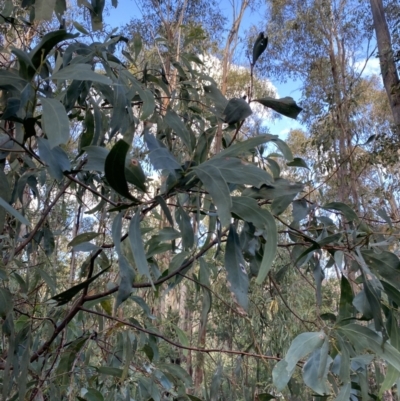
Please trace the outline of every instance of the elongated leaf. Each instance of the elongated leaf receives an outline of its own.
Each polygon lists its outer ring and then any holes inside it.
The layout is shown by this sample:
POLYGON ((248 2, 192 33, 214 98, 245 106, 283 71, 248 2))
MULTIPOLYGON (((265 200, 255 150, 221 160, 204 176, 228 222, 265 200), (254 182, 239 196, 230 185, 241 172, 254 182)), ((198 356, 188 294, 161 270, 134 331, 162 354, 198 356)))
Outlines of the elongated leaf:
POLYGON ((63 305, 67 303, 77 294, 83 289, 87 287, 90 283, 94 281, 100 276, 106 272, 111 266, 109 266, 90 278, 72 287, 67 290, 60 293, 56 295, 51 298, 57 302, 57 306, 63 305))
POLYGON ((194 243, 194 233, 191 222, 190 216, 186 213, 184 209, 180 207, 177 211, 177 220, 179 228, 182 234, 182 245, 184 250, 187 250, 193 247, 194 243))
POLYGON ((342 274, 341 281, 341 289, 339 307, 339 314, 337 320, 339 322, 344 319, 354 316, 353 297, 353 292, 350 284, 346 277, 342 274))
POLYGON ((115 249, 118 255, 119 272, 120 278, 120 282, 117 294, 114 309, 114 313, 120 305, 131 295, 133 289, 132 285, 134 281, 135 277, 135 273, 133 267, 129 263, 126 257, 123 255, 121 245, 121 239, 120 241, 122 226, 122 212, 115 217, 112 228, 112 235, 115 246, 115 249))
POLYGON ((384 343, 382 337, 375 332, 368 328, 357 324, 350 324, 337 329, 346 336, 350 340, 352 344, 360 348, 368 349, 374 352, 376 355, 385 360, 400 372, 400 352, 390 344, 384 343))
POLYGON ((167 148, 151 134, 145 131, 144 135, 144 139, 149 150, 149 157, 152 164, 155 169, 160 170, 164 169, 169 171, 175 174, 175 170, 180 170, 181 168, 180 164, 176 160, 173 155, 169 152, 167 148))
POLYGON ((341 388, 337 396, 334 401, 347 401, 350 399, 351 387, 351 383, 345 383, 341 388))
POLYGON ((243 161, 241 159, 233 157, 227 158, 213 158, 201 165, 204 166, 214 166, 218 168, 226 182, 234 184, 245 184, 254 186, 258 189, 261 185, 268 184, 273 185, 274 180, 270 174, 254 165, 243 161))
POLYGON ((40 98, 41 103, 43 112, 42 115, 42 126, 45 133, 49 141, 51 149, 58 145, 67 143, 69 139, 69 120, 66 111, 64 107, 58 100, 49 98, 40 98))
MULTIPOLYGON (((34 48, 30 54, 31 59, 35 69, 38 69, 41 64, 43 60, 45 60, 48 54, 53 48, 55 46, 59 43, 63 41, 68 39, 72 39, 78 36, 80 34, 73 34, 69 33, 65 30, 60 30, 51 32, 43 36, 43 37, 36 47, 34 48)), ((35 71, 31 71, 30 77, 33 77, 35 71)))
POLYGON ((380 253, 376 253, 372 250, 363 250, 361 252, 363 257, 365 261, 373 272, 379 275, 391 284, 395 286, 400 290, 400 260, 394 253, 386 251, 381 251, 380 253))
POLYGON ((285 195, 274 199, 271 205, 271 212, 275 215, 279 215, 283 213, 289 206, 296 195, 295 194, 291 194, 289 195, 285 195))
POLYGON ((265 209, 260 208, 258 204, 254 199, 245 197, 232 197, 232 212, 244 221, 253 223, 256 228, 263 229, 267 229, 268 225, 268 221, 270 217, 270 213, 265 209))
POLYGON ((0 288, 0 317, 5 320, 8 314, 8 313, 12 311, 13 307, 13 299, 12 295, 8 289, 4 288, 0 288))
POLYGON ((272 185, 262 185, 259 189, 254 187, 245 189, 242 193, 243 196, 251 197, 257 199, 275 199, 279 197, 292 195, 292 194, 296 195, 298 193, 303 190, 303 184, 293 183, 281 178, 276 180, 272 185))
POLYGON ((87 64, 73 64, 63 68, 51 76, 51 79, 56 80, 74 80, 98 82, 107 85, 111 85, 113 80, 103 75, 97 73, 93 71, 91 65, 87 64))
POLYGON ((230 284, 230 289, 234 294, 239 305, 246 311, 248 307, 248 292, 249 282, 244 259, 242 253, 238 236, 234 225, 230 225, 228 237, 225 252, 225 266, 227 273, 227 278, 230 284))
POLYGON ((287 163, 287 166, 294 167, 301 167, 305 168, 309 170, 309 168, 307 164, 303 159, 299 157, 295 157, 293 160, 293 161, 287 163))
POLYGON ((127 183, 125 175, 125 161, 127 153, 129 149, 129 145, 122 139, 114 145, 110 152, 107 156, 105 162, 105 175, 107 180, 110 185, 116 192, 125 197, 136 202, 138 200, 130 194, 127 183))
POLYGON ((230 192, 226 182, 217 168, 213 166, 205 166, 201 165, 194 169, 195 173, 202 182, 204 186, 211 196, 215 205, 216 205, 219 217, 224 228, 230 224, 231 216, 230 212, 232 204, 232 201, 230 196, 230 192))
POLYGON ((131 220, 129 228, 129 240, 136 266, 140 274, 146 276, 151 283, 152 280, 149 269, 145 252, 141 235, 140 227, 141 215, 140 210, 137 210, 134 216, 131 220))
POLYGON ((69 242, 67 246, 69 247, 73 247, 77 245, 83 243, 81 242, 86 242, 90 241, 100 235, 100 233, 92 232, 88 232, 77 235, 73 240, 72 240, 69 242))
POLYGON ((195 138, 192 132, 189 131, 189 130, 174 110, 169 109, 166 114, 164 118, 164 122, 175 132, 177 136, 181 138, 183 142, 189 151, 193 151, 195 144, 195 138))
POLYGON ((233 124, 238 122, 244 120, 252 114, 252 111, 248 103, 243 99, 234 98, 230 99, 223 113, 225 122, 228 124, 233 124))
POLYGON ((352 208, 345 204, 340 202, 332 202, 325 205, 321 207, 326 210, 335 210, 343 213, 343 214, 348 221, 358 221, 358 217, 356 213, 354 212, 352 208))
POLYGON ((267 107, 272 109, 280 114, 291 118, 296 119, 298 115, 303 109, 297 105, 293 98, 287 97, 279 99, 275 99, 270 97, 266 97, 261 99, 255 99, 253 100, 267 107))
POLYGON ((265 229, 266 237, 266 242, 263 249, 263 256, 260 268, 256 280, 257 284, 262 284, 266 278, 272 266, 277 250, 277 244, 278 238, 277 229, 276 225, 275 220, 271 214, 265 209, 266 223, 266 231, 265 229))
POLYGON ((7 212, 13 216, 23 224, 27 226, 30 226, 30 222, 19 212, 16 210, 7 202, 1 197, 0 198, 0 207, 3 207, 7 212))
POLYGON ((37 138, 39 153, 42 160, 47 164, 50 175, 54 178, 59 181, 64 177, 63 173, 71 170, 71 165, 68 157, 65 151, 60 147, 56 146, 51 149, 50 142, 43 138, 37 138))
POLYGON ((264 37, 264 32, 261 32, 256 39, 256 40, 253 47, 253 54, 252 65, 254 66, 258 59, 265 50, 267 48, 268 42, 268 37, 264 37))
POLYGON ((305 199, 301 199, 292 202, 292 213, 294 222, 298 222, 302 220, 307 216, 308 212, 308 207, 307 202, 305 199))

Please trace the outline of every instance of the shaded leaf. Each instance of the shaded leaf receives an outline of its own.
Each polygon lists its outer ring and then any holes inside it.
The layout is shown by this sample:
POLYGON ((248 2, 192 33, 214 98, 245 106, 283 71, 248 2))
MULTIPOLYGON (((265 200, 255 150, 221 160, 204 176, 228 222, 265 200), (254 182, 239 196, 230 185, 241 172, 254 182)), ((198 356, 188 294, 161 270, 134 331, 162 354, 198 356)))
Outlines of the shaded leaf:
POLYGON ((255 99, 253 100, 267 107, 272 109, 280 114, 291 118, 296 119, 298 115, 303 109, 297 105, 293 98, 287 97, 279 99, 275 99, 271 97, 267 97, 260 99, 255 99))
POLYGON ((104 170, 105 172, 105 176, 109 184, 116 192, 125 197, 136 202, 138 200, 130 194, 127 183, 125 175, 125 163, 126 155, 129 149, 129 145, 122 139, 114 145, 110 152, 106 157, 104 170))
POLYGON ((100 235, 100 233, 92 232, 88 232, 77 235, 73 240, 72 240, 69 242, 67 246, 69 247, 73 247, 84 242, 86 242, 90 241, 100 235))
POLYGON ((380 335, 368 328, 357 324, 350 324, 337 329, 346 336, 350 340, 352 344, 360 348, 368 349, 374 352, 376 355, 385 360, 400 372, 400 352, 390 344, 384 343, 382 338, 380 335))
POLYGON ((160 170, 164 169, 169 171, 175 174, 175 170, 180 170, 181 167, 174 157, 162 143, 151 134, 145 131, 144 135, 144 139, 149 150, 149 157, 152 164, 155 169, 160 170))
POLYGON ((0 207, 3 207, 7 212, 13 216, 19 221, 27 226, 30 226, 30 222, 19 212, 15 209, 7 202, 1 197, 0 198, 0 207))
POLYGON ((239 238, 236 232, 234 225, 230 225, 228 237, 225 252, 225 266, 227 273, 227 278, 230 284, 229 287, 234 294, 239 305, 246 311, 248 307, 248 293, 249 281, 242 252, 241 250, 239 238))
POLYGON ((112 85, 112 80, 104 75, 94 72, 90 64, 79 64, 77 63, 66 66, 51 76, 51 80, 74 80, 87 81, 98 82, 107 85, 112 85))
POLYGON ((94 171, 104 172, 105 161, 110 151, 104 147, 96 146, 88 146, 84 148, 84 149, 88 156, 88 162, 83 166, 83 170, 89 171, 96 170, 94 171))
POLYGON ((51 149, 51 145, 49 141, 43 138, 37 138, 39 153, 42 160, 47 164, 50 175, 55 179, 59 181, 63 178, 64 174, 63 173, 71 170, 71 165, 68 156, 64 150, 58 146, 56 146, 51 149))
POLYGON ((69 139, 69 120, 66 111, 64 107, 59 101, 55 99, 45 98, 40 98, 41 103, 43 112, 41 120, 43 129, 47 137, 50 144, 50 148, 53 148, 58 145, 67 143, 69 139))
POLYGON ((195 138, 192 132, 189 130, 175 111, 171 109, 169 109, 164 117, 164 122, 174 131, 177 136, 181 138, 183 142, 189 151, 193 151, 195 144, 195 138))
POLYGON ((215 205, 216 205, 219 217, 224 228, 230 224, 231 216, 230 212, 232 204, 232 201, 230 196, 230 192, 226 182, 217 168, 211 165, 205 166, 201 165, 194 169, 195 173, 202 182, 204 186, 211 196, 215 205))
POLYGON ((321 207, 326 210, 335 210, 341 212, 345 217, 348 221, 358 221, 358 217, 356 213, 354 212, 352 208, 345 204, 340 202, 332 202, 325 205, 321 207))
POLYGON ((295 157, 293 160, 293 161, 287 163, 287 166, 294 167, 301 167, 305 168, 309 170, 309 168, 307 164, 303 159, 299 157, 295 157))
POLYGON ((376 253, 372 250, 363 250, 361 252, 363 257, 365 261, 373 272, 376 273, 393 285, 400 289, 400 260, 394 253, 386 251, 381 251, 380 253, 376 253))
POLYGON ((129 240, 136 266, 140 274, 146 276, 151 283, 152 280, 149 269, 145 252, 142 239, 140 228, 141 214, 139 208, 135 214, 130 223, 129 230, 129 240))
POLYGON ((267 48, 268 42, 268 37, 264 37, 264 32, 260 32, 256 40, 253 47, 253 54, 252 65, 254 66, 258 59, 265 50, 267 48))
POLYGON ((328 360, 322 361, 322 349, 315 349, 306 362, 303 367, 303 379, 305 384, 318 394, 322 395, 330 393, 326 378, 329 370, 329 366, 332 361, 331 357, 328 360), (319 369, 322 362, 323 366, 322 371, 320 374, 319 369))
POLYGON ((252 114, 252 110, 246 100, 239 98, 230 99, 223 113, 225 123, 229 124, 233 124, 238 122, 244 120, 252 114))

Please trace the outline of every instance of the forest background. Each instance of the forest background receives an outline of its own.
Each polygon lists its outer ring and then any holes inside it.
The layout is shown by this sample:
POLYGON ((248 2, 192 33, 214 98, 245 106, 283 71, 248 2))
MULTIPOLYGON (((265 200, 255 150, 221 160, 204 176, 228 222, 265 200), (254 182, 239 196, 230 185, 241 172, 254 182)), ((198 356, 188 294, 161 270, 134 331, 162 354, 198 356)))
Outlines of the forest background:
POLYGON ((397 399, 400 371, 399 311, 400 295, 399 225, 400 49, 400 6, 397 1, 317 0, 237 0, 231 3, 199 0, 137 0, 134 7, 101 0, 80 0, 74 5, 61 0, 1 0, 0 5, 0 103, 0 320, 0 388, 3 400, 208 400, 330 399, 335 400, 397 399), (379 60, 379 75, 365 72, 379 60), (123 25, 118 19, 120 5, 124 13, 123 25), (282 127, 291 128, 284 138, 282 127))

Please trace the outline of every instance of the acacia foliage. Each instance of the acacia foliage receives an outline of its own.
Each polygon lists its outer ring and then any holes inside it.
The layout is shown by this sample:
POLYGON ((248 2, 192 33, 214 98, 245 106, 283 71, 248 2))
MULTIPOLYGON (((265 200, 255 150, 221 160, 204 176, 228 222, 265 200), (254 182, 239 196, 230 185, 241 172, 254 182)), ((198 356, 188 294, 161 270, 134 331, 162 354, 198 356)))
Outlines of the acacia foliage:
MULTIPOLYGON (((302 111, 291 98, 225 99, 211 77, 204 75, 198 55, 184 52, 172 63, 179 79, 173 91, 160 72, 136 65, 135 75, 126 63, 135 64, 141 50, 137 38, 133 53, 124 49, 125 61, 115 51, 115 46, 126 38, 112 35, 97 43, 62 29, 45 33, 31 49, 13 49, 8 68, 1 69, 2 111, 0 194, 2 241, 0 312, 2 336, 1 388, 3 399, 67 399, 72 397, 88 400, 191 398, 217 399, 226 395, 226 355, 237 355, 235 375, 246 391, 236 393, 235 398, 272 398, 289 389, 293 395, 331 395, 341 400, 375 397, 396 383, 400 369, 397 307, 400 303, 399 259, 395 252, 397 229, 383 209, 377 210, 376 221, 366 221, 351 206, 332 199, 323 205, 309 199, 315 188, 287 179, 290 169, 308 167, 302 159, 294 157, 285 142, 271 134, 241 137, 242 122, 252 114, 251 103, 257 102, 293 119, 302 111), (185 286, 194 290, 203 301, 193 303, 193 316, 205 323, 207 315, 226 317, 214 305, 226 303, 237 319, 222 324, 236 325, 249 335, 227 340, 228 347, 217 347, 212 337, 198 348, 191 334, 160 316, 156 300, 168 292, 179 291, 185 286), (290 271, 306 277, 316 296, 311 313, 297 312, 291 307, 295 299, 283 277, 290 271), (212 377, 206 375, 204 387, 194 389, 189 364, 189 352, 221 355, 212 377), (213 155, 210 148, 220 121, 225 122, 222 152, 213 155), (94 219, 71 230, 76 205, 94 219), (387 369, 386 377, 376 376, 373 389, 369 387, 370 364, 387 369), (323 278, 336 268, 339 286, 327 292, 323 278), (242 358, 249 358, 253 386, 243 377, 242 358), (178 349, 184 351, 185 363, 166 358, 178 349), (266 327, 279 328, 281 338, 269 333, 266 327), (262 298, 270 295, 267 317, 262 298), (295 389, 300 380, 311 390, 295 389), (285 344, 281 339, 289 332, 291 337, 285 344)), ((103 5, 92 2, 94 27, 98 26, 103 5)), ((25 23, 9 14, 4 24, 25 23)), ((209 324, 214 336, 222 336, 213 324, 209 324)), ((299 297, 307 292, 298 284, 299 297)))

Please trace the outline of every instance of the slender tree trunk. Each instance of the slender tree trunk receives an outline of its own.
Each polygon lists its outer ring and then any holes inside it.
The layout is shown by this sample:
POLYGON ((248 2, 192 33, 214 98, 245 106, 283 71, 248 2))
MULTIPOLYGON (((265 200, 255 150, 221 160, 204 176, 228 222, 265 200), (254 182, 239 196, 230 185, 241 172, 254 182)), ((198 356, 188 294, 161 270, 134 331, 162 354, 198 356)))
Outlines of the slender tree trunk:
POLYGON ((383 7, 382 0, 370 0, 371 8, 378 47, 381 71, 384 85, 386 90, 398 135, 400 135, 400 82, 394 59, 391 38, 383 7))
MULTIPOLYGON (((232 5, 234 14, 234 18, 231 29, 228 36, 223 54, 222 67, 222 73, 221 92, 224 96, 227 91, 227 80, 233 53, 236 48, 236 42, 239 30, 243 17, 245 11, 249 4, 250 0, 242 0, 240 11, 238 16, 235 19, 235 6, 233 2, 232 5)), ((218 126, 214 147, 214 151, 216 154, 220 152, 222 143, 222 123, 220 122, 218 126)))

